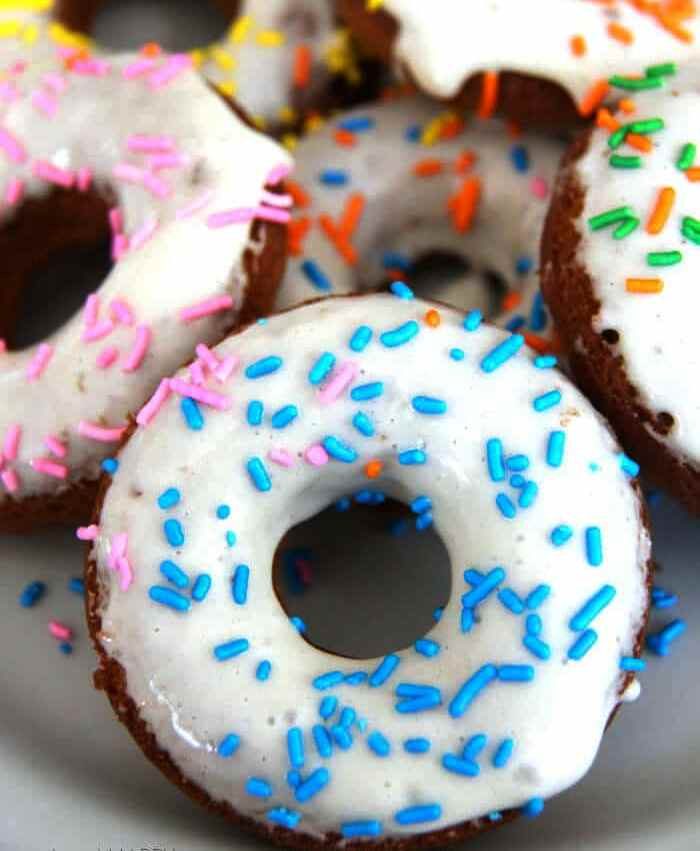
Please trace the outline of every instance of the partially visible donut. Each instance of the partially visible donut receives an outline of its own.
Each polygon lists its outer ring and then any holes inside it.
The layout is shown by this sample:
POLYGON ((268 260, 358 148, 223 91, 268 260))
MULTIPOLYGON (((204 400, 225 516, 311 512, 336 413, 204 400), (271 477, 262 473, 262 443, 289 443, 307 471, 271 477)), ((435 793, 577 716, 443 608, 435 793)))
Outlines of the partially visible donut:
POLYGON ((135 429, 118 455, 119 469, 104 485, 91 528, 86 578, 88 621, 100 662, 96 681, 149 759, 195 800, 282 845, 304 849, 367 845, 390 849, 444 847, 523 811, 536 816, 547 798, 574 784, 590 767, 609 719, 621 700, 634 698, 649 579, 649 540, 642 503, 613 436, 586 400, 551 363, 527 350, 521 338, 478 323, 478 317, 414 298, 403 289, 398 297, 387 294, 322 299, 278 315, 232 336, 212 351, 217 363, 235 358, 238 370, 224 384, 205 378, 220 410, 205 404, 183 408, 176 394, 164 402, 150 423, 135 429), (331 655, 307 642, 275 597, 271 573, 274 551, 286 530, 360 488, 380 491, 413 507, 427 525, 434 523, 450 554, 451 597, 429 635, 385 658, 358 660, 331 655))
MULTIPOLYGON (((22 62, 2 83, 7 97, 0 105, 0 250, 3 284, 0 304, 0 382, 0 530, 28 530, 44 522, 85 520, 102 461, 118 445, 130 412, 138 409, 163 376, 189 357, 197 343, 214 343, 238 322, 269 311, 285 260, 286 197, 272 191, 289 168, 289 156, 270 140, 249 129, 180 57, 130 55, 76 58, 22 62), (51 263, 57 251, 111 238, 114 265, 97 292, 88 298, 84 310, 35 347, 13 351, 13 328, 23 290, 32 272, 51 263)), ((198 374, 192 374, 192 393, 197 393, 198 374)))
POLYGON ((652 77, 664 81, 663 88, 635 95, 633 111, 601 115, 601 126, 577 141, 569 152, 557 184, 543 240, 543 289, 570 356, 573 371, 589 396, 609 418, 625 446, 647 474, 685 503, 690 510, 700 514, 700 354, 697 344, 697 307, 700 302, 700 217, 698 207, 699 160, 696 155, 697 130, 700 119, 700 88, 696 80, 652 77))
POLYGON ((552 128, 569 126, 592 114, 605 95, 612 75, 634 76, 648 66, 671 61, 692 66, 700 57, 700 22, 693 1, 665 0, 655 3, 620 0, 597 3, 586 0, 435 0, 431 3, 424 0, 336 0, 339 10, 360 42, 371 52, 403 69, 422 90, 439 99, 457 99, 460 104, 488 115, 496 108, 525 126, 552 128))

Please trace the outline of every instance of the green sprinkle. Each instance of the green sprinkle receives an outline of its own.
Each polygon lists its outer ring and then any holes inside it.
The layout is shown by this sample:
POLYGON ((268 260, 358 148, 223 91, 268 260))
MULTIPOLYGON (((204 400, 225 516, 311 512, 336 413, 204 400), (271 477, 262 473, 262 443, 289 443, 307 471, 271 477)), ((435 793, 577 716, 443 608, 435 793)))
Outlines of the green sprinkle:
POLYGON ((633 169, 640 168, 642 165, 641 157, 637 155, 624 155, 614 154, 609 158, 609 163, 612 167, 624 169, 633 169))
POLYGON ((618 148, 624 141, 628 132, 629 132, 628 127, 624 125, 610 135, 608 139, 608 144, 610 148, 614 150, 618 148))
POLYGON ((695 244, 700 245, 700 221, 691 217, 683 217, 681 231, 683 236, 695 244))
POLYGON ((663 252, 651 252, 647 254, 647 259, 648 265, 653 267, 660 266, 670 266, 678 264, 682 261, 682 255, 680 251, 667 251, 663 252))
POLYGON ((684 171, 692 167, 695 160, 696 152, 696 145, 692 143, 686 143, 683 147, 676 163, 676 166, 679 170, 684 171))
POLYGON ((631 216, 624 221, 613 231, 612 235, 615 240, 620 240, 631 234, 640 224, 640 219, 634 216, 631 216))
POLYGON ((599 230, 622 221, 630 217, 634 217, 634 212, 628 205, 623 207, 615 208, 592 217, 588 221, 589 227, 593 230, 599 230))
POLYGON ((677 71, 677 64, 670 62, 649 66, 645 71, 645 76, 653 78, 676 75, 677 71))
POLYGON ((661 118, 657 117, 633 122, 628 125, 628 132, 639 134, 647 134, 659 131, 665 128, 665 121, 661 118))
POLYGON ((640 78, 635 78, 625 77, 618 75, 614 75, 609 80, 610 85, 624 90, 637 91, 658 88, 662 87, 664 82, 661 76, 647 76, 640 78))

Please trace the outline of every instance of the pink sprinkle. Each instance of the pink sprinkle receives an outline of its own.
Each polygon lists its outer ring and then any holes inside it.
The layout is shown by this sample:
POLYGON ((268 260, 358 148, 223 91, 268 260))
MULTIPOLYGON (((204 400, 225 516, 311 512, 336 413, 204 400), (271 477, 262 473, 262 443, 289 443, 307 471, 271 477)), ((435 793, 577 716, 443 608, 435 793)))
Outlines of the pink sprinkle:
POLYGON ((188 204, 176 211, 175 215, 177 219, 189 218, 204 208, 212 201, 214 194, 212 190, 208 190, 188 204))
POLYGON ((219 410, 228 410, 231 405, 231 401, 229 397, 220 394, 202 387, 198 387, 178 378, 174 378, 169 381, 171 390, 179 395, 191 398, 201 403, 219 410))
POLYGON ((91 293, 86 299, 83 312, 83 319, 84 323, 87 327, 91 327, 95 325, 97 321, 99 312, 99 296, 95 293, 91 293))
POLYGON ((168 58, 164 64, 158 69, 152 72, 149 77, 149 85, 151 89, 156 90, 166 85, 176 78, 183 71, 191 67, 192 63, 191 57, 186 54, 174 54, 168 58))
POLYGON ((147 325, 143 324, 136 327, 136 339, 133 348, 127 356, 122 366, 122 371, 127 372, 134 372, 140 367, 147 353, 150 343, 152 335, 151 328, 147 325))
POLYGON ((62 458, 66 457, 68 449, 55 435, 48 435, 43 441, 51 453, 57 457, 62 458))
POLYGON ((72 188, 75 182, 75 173, 69 170, 63 169, 47 161, 38 160, 33 162, 32 167, 32 171, 35 176, 48 182, 66 188, 72 188))
POLYGON ((107 559, 109 568, 113 570, 118 570, 118 563, 119 559, 125 556, 128 544, 128 532, 121 532, 113 536, 110 543, 110 548, 107 559))
POLYGON ((47 118, 53 118, 57 112, 58 106, 58 102, 55 96, 43 90, 37 90, 31 94, 31 102, 34 107, 47 118))
POLYGON ((127 556, 123 556, 118 559, 118 568, 120 576, 120 588, 123 592, 128 590, 133 581, 133 571, 129 560, 127 556))
POLYGON ((60 59, 67 60, 73 59, 77 56, 78 52, 77 48, 64 45, 56 45, 56 54, 60 59))
POLYGON ((36 353, 28 364, 26 374, 29 381, 37 380, 44 372, 52 356, 54 351, 52 346, 42 342, 38 347, 36 353))
POLYGON ((329 456, 321 444, 315 444, 310 446, 305 450, 304 455, 307 462, 313 466, 319 467, 325 465, 329 460, 329 456))
POLYGON ((8 205, 14 205, 21 201, 24 193, 24 182, 20 179, 16 177, 12 177, 8 183, 5 193, 5 200, 8 205))
POLYGON ((236 355, 230 355, 224 358, 224 359, 214 373, 215 377, 221 382, 226 382, 231 375, 238 366, 240 362, 240 358, 236 355))
POLYGON ((7 428, 4 439, 3 446, 3 455, 8 460, 12 460, 16 459, 21 439, 22 430, 20 425, 16 424, 12 424, 7 428))
POLYGON ((318 394, 318 398, 321 404, 329 404, 336 401, 355 379, 359 370, 357 364, 351 361, 347 361, 335 371, 332 377, 326 385, 318 394))
POLYGON ((57 73, 52 72, 44 74, 42 78, 43 84, 56 94, 60 94, 64 92, 68 86, 68 79, 57 73))
POLYGON ((114 299, 110 305, 110 311, 111 315, 114 319, 122 324, 129 326, 133 325, 134 321, 134 315, 129 305, 123 299, 114 299))
POLYGON ((549 187, 547 182, 544 178, 537 176, 532 178, 530 186, 532 194, 536 197, 542 199, 547 199, 549 192, 549 187))
POLYGON ((97 366, 101 369, 107 369, 119 358, 119 348, 112 346, 108 346, 99 353, 96 359, 97 366))
POLYGON ((132 164, 123 162, 115 165, 112 170, 113 177, 128 183, 139 184, 143 183, 145 174, 144 170, 132 164))
POLYGON ((159 226, 159 222, 156 216, 145 222, 140 228, 135 231, 129 239, 129 250, 137 250, 143 246, 153 235, 159 226))
POLYGON ((294 466, 295 460, 293 455, 286 450, 273 448, 268 453, 269 460, 285 468, 290 468, 294 466))
POLYGON ((120 208, 114 207, 109 210, 108 217, 109 223, 113 234, 118 234, 123 232, 124 225, 123 214, 120 208))
POLYGON ((232 210, 224 211, 211 214, 207 218, 206 223, 208 227, 213 229, 228 226, 232 224, 243 223, 251 221, 255 215, 255 210, 252 208, 240 208, 232 210))
POLYGON ((233 300, 231 296, 225 295, 220 296, 216 296, 185 308, 180 311, 179 316, 180 321, 184 322, 188 322, 220 312, 231 309, 233 305, 233 300))
POLYGON ((202 364, 198 359, 189 366, 190 377, 193 384, 198 385, 203 385, 205 382, 205 376, 202 364))
POLYGON ((111 66, 107 61, 94 58, 89 58, 85 59, 79 59, 71 64, 71 72, 79 75, 104 77, 109 74, 111 70, 111 66))
POLYGON ((99 527, 94 524, 84 527, 78 527, 76 531, 76 538, 82 541, 95 541, 99 533, 99 527))
POLYGON ((16 472, 11 468, 0 473, 0 478, 9 493, 15 493, 19 488, 19 478, 16 472))
POLYGON ((264 189, 261 194, 261 201, 275 207, 285 207, 287 208, 293 206, 293 197, 287 194, 277 194, 264 189))
POLYGON ((154 174, 148 172, 144 175, 143 184, 144 186, 151 194, 160 199, 164 199, 170 197, 172 194, 172 189, 168 183, 161 178, 154 174))
POLYGON ((126 426, 110 428, 103 427, 89 421, 81 420, 78 425, 77 430, 80 435, 101 442, 110 443, 119 441, 124 433, 126 426))
POLYGON ((8 130, 0 127, 0 149, 2 149, 11 161, 20 164, 25 162, 27 158, 26 150, 20 141, 15 138, 8 130))
POLYGON ((290 221, 291 217, 290 212, 275 207, 259 206, 253 210, 254 218, 280 223, 286 223, 290 221))
POLYGON ((77 172, 77 177, 76 184, 79 191, 86 192, 91 186, 93 178, 93 173, 91 169, 87 167, 80 167, 77 172))
POLYGON ((148 57, 144 57, 138 59, 124 67, 122 74, 125 79, 133 79, 139 76, 141 76, 151 71, 156 67, 157 63, 156 59, 148 57))
POLYGON ((172 138, 164 135, 158 136, 152 136, 144 134, 133 134, 128 137, 126 142, 127 148, 131 151, 151 153, 162 153, 175 151, 175 143, 172 138))
POLYGON ((59 621, 51 620, 48 624, 48 629, 52 637, 61 641, 68 641, 72 639, 73 635, 72 629, 59 621))
POLYGON ((165 402, 171 394, 170 383, 168 379, 162 379, 158 387, 151 398, 139 411, 136 417, 136 421, 140 426, 145 427, 150 423, 160 410, 165 402))
POLYGON ((293 168, 287 164, 281 163, 274 167, 269 173, 266 179, 266 184, 275 184, 289 175, 293 168))
POLYGON ((220 363, 216 356, 213 353, 205 344, 200 343, 196 346, 195 351, 198 357, 212 373, 219 367, 220 363))
POLYGON ((64 465, 47 458, 39 458, 31 459, 30 464, 36 471, 49 476, 60 479, 66 479, 68 472, 68 468, 64 465))
POLYGON ((180 168, 188 164, 189 158, 183 154, 174 152, 170 153, 157 154, 148 158, 149 166, 152 171, 157 171, 167 169, 180 168))
POLYGON ((7 350, 7 345, 5 340, 1 338, 0 339, 0 354, 4 354, 7 350))
POLYGON ((109 319, 104 319, 94 323, 93 325, 89 326, 83 331, 82 338, 83 342, 93 342, 102 339, 110 334, 114 329, 114 323, 109 319))
POLYGON ((113 260, 118 261, 128 252, 129 244, 128 238, 123 234, 115 234, 112 240, 111 254, 113 260))

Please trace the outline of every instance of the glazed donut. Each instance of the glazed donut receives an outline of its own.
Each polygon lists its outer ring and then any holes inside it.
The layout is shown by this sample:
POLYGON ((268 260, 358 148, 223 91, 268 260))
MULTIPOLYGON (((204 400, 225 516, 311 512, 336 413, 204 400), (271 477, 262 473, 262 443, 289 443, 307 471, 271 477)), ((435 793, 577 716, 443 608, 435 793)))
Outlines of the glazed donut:
MULTIPOLYGON (((409 276, 413 262, 434 253, 454 254, 467 260, 474 271, 488 271, 502 277, 512 291, 509 300, 537 289, 539 241, 552 183, 563 146, 557 142, 529 136, 509 138, 505 125, 495 121, 467 127, 457 115, 441 110, 422 98, 410 97, 371 107, 360 107, 332 119, 323 128, 303 139, 295 151, 296 168, 289 188, 296 202, 290 226, 290 262, 275 305, 280 310, 323 294, 343 294, 374 286, 391 275, 409 276)), ((447 292, 432 293, 442 300, 460 299, 461 304, 490 312, 487 288, 465 288, 461 295, 455 286, 447 292)), ((542 322, 536 322, 533 330, 542 331, 542 322)), ((532 306, 541 315, 543 307, 532 306)))
POLYGON ((700 58, 700 27, 693 0, 608 0, 598 3, 581 0, 482 0, 459 3, 452 0, 377 0, 337 0, 337 7, 358 39, 373 53, 400 66, 426 93, 441 99, 454 99, 486 116, 496 108, 525 126, 556 127, 572 126, 595 111, 617 74, 631 77, 650 65, 671 61, 691 65, 700 58))
POLYGON ((105 483, 92 526, 81 534, 91 539, 86 574, 88 620, 101 665, 95 679, 146 755, 193 798, 282 844, 299 848, 339 847, 349 839, 379 841, 382 848, 411 848, 411 837, 438 846, 476 832, 518 808, 534 816, 546 798, 574 784, 589 768, 609 718, 621 700, 634 698, 649 574, 649 540, 639 490, 626 474, 626 462, 604 422, 547 357, 533 356, 520 338, 479 323, 478 315, 416 299, 405 290, 388 294, 323 299, 272 317, 229 338, 212 351, 217 362, 236 360, 237 372, 225 384, 207 381, 215 406, 192 403, 185 408, 174 392, 145 427, 136 428, 118 455, 118 471, 105 483), (271 570, 275 549, 284 532, 345 495, 367 487, 414 506, 440 533, 450 555, 452 595, 429 635, 384 658, 353 660, 326 653, 303 638, 304 625, 284 612, 274 593, 271 570))
POLYGON ((289 156, 276 144, 248 128, 181 58, 131 55, 75 60, 19 64, 2 89, 12 96, 0 105, 0 254, 3 259, 3 286, 0 298, 0 360, 0 529, 22 530, 50 520, 71 521, 88 516, 89 493, 98 478, 101 460, 119 443, 129 412, 138 409, 163 374, 181 365, 199 343, 215 342, 242 319, 268 312, 284 266, 286 197, 269 191, 289 168, 289 156), (88 297, 84 310, 35 347, 12 351, 12 334, 22 292, 34 270, 50 264, 56 252, 108 238, 112 229, 114 265, 97 292, 88 297))
POLYGON ((595 404, 608 416, 625 446, 651 477, 685 503, 690 510, 700 514, 700 389, 695 378, 700 367, 693 305, 698 302, 695 284, 700 274, 700 234, 696 182, 700 177, 693 138, 694 121, 700 118, 700 90, 697 83, 670 77, 662 88, 636 95, 633 114, 601 115, 603 126, 582 137, 571 149, 558 182, 543 241, 544 289, 570 355, 573 371, 595 404))

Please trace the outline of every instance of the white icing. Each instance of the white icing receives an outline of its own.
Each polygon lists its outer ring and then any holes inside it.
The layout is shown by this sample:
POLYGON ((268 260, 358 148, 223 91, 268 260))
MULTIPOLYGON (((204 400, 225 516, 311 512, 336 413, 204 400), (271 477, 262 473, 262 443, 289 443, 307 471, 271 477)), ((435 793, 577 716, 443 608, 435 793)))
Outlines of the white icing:
POLYGON ((297 830, 320 836, 352 820, 379 819, 386 837, 433 830, 562 791, 587 772, 623 685, 619 656, 632 653, 646 604, 645 566, 650 550, 637 496, 620 469, 614 438, 590 405, 558 371, 534 368, 525 349, 490 375, 479 369, 480 360, 506 335, 489 326, 467 333, 457 310, 441 308, 442 324, 432 329, 422 320, 431 303, 379 294, 341 300, 327 299, 271 318, 218 345, 217 356, 240 355, 242 367, 228 385, 210 384, 233 400, 226 414, 204 409, 204 430, 188 430, 176 399, 169 400, 149 427, 138 429, 120 454, 120 467, 105 497, 94 547, 100 589, 103 650, 125 667, 129 691, 143 720, 181 771, 215 799, 264 822, 269 809, 283 805, 304 814, 297 830), (429 637, 442 647, 431 660, 409 648, 398 651, 400 667, 382 688, 342 685, 320 693, 311 680, 327 671, 374 671, 381 659, 348 660, 315 649, 296 632, 273 592, 270 564, 283 533, 341 497, 368 486, 407 502, 424 493, 432 499, 435 525, 449 553, 452 569, 451 598, 429 637), (460 632, 461 595, 470 590, 461 573, 469 566, 486 572, 499 564, 507 570, 505 584, 524 597, 539 583, 550 583, 553 592, 539 610, 552 660, 540 663, 523 647, 524 617, 512 614, 492 595, 479 609, 480 622, 467 635, 460 632), (500 515, 494 501, 498 491, 514 493, 508 484, 491 482, 485 465, 485 443, 495 435, 502 439, 506 455, 526 452, 532 461, 527 474, 540 484, 538 500, 510 521, 500 515), (322 404, 306 376, 324 351, 360 367, 352 386, 380 380, 386 385, 382 398, 358 404, 345 392, 334 403, 322 404), (353 748, 320 760, 311 737, 321 698, 332 693, 368 723, 365 734, 353 726, 353 748), (149 600, 151 585, 167 585, 157 566, 169 557, 191 575, 209 571, 213 580, 209 596, 182 615, 149 600), (457 720, 446 709, 465 680, 487 662, 535 665, 533 683, 491 684, 457 720), (306 755, 303 778, 324 763, 332 775, 329 784, 306 804, 298 803, 288 785, 287 729, 302 728, 306 755), (599 641, 580 662, 566 659, 575 635, 568 626, 571 617, 604 583, 616 587, 616 598, 593 622, 599 641), (479 778, 459 777, 440 766, 444 753, 459 753, 465 741, 478 731, 489 735, 479 778), (394 689, 400 683, 431 683, 442 689, 443 707, 417 714, 396 713, 394 689), (330 462, 320 469, 301 459, 305 449, 332 434, 358 451, 355 463, 330 462), (134 582, 125 592, 108 564, 114 536, 127 531, 134 582), (397 824, 393 815, 402 808, 436 802, 443 808, 440 819, 410 827, 397 824), (601 567, 588 566, 582 531, 593 524, 601 527, 605 554, 601 567), (548 468, 544 458, 549 431, 562 428, 568 439, 562 468, 548 468), (399 348, 386 348, 378 335, 412 320, 419 322, 419 334, 399 348), (231 599, 231 578, 238 563, 251 567, 247 603, 237 606, 231 599), (266 494, 255 489, 245 469, 250 457, 263 458, 273 484, 266 494), (247 366, 272 354, 284 359, 280 371, 252 381, 244 376, 247 366), (225 662, 215 661, 213 647, 241 636, 250 640, 250 650, 225 662), (410 402, 417 393, 437 397, 448 403, 444 416, 420 415, 410 402), (506 735, 517 741, 513 757, 504 769, 491 767, 492 752, 506 735), (270 414, 287 404, 297 404, 300 416, 283 431, 270 428, 270 414), (163 522, 172 517, 181 521, 187 540, 174 550, 163 537, 163 522), (562 404, 540 414, 533 411, 533 398, 555 387, 563 392, 562 404), (275 789, 268 801, 245 794, 245 784, 251 776, 267 779, 275 789), (370 751, 366 738, 377 729, 391 742, 391 755, 383 760, 370 751), (241 736, 240 749, 229 760, 216 755, 215 746, 231 731, 241 736), (357 326, 368 324, 374 337, 362 354, 347 347, 357 326), (350 423, 358 409, 367 412, 376 426, 375 437, 362 437, 350 423), (429 458, 423 466, 399 465, 397 452, 423 446, 429 458), (422 735, 433 741, 431 751, 421 757, 404 752, 402 741, 422 735), (557 549, 547 540, 552 528, 568 522, 575 533, 567 545, 557 549), (264 422, 257 428, 246 424, 246 408, 252 398, 264 402, 264 422), (174 486, 181 492, 180 504, 165 511, 157 507, 158 495, 174 486), (268 451, 282 448, 291 451, 295 464, 287 470, 267 459, 268 451), (362 471, 369 458, 384 461, 382 477, 369 481, 362 471), (273 663, 269 681, 257 682, 254 672, 263 658, 273 663), (232 507, 228 521, 216 519, 218 504, 232 507), (453 346, 463 348, 466 358, 457 362, 448 355, 453 346), (237 533, 235 547, 226 546, 225 530, 237 533))
POLYGON ((455 96, 470 77, 484 70, 509 70, 554 81, 566 89, 577 104, 595 81, 616 74, 639 74, 649 65, 666 61, 693 62, 700 54, 700 24, 695 14, 681 24, 696 39, 690 43, 683 42, 664 29, 651 15, 640 12, 630 3, 619 0, 606 4, 575 0, 474 0, 465 3, 451 0, 383 0, 382 7, 399 21, 399 33, 395 48, 396 59, 411 72, 423 89, 435 96, 445 98, 455 96), (634 41, 624 45, 608 35, 607 28, 612 21, 632 31, 634 41), (578 58, 571 52, 570 39, 577 34, 584 37, 587 47, 586 53, 578 58))
MULTIPOLYGON (((290 257, 286 275, 277 297, 277 307, 283 308, 326 293, 341 294, 374 287, 387 277, 384 255, 396 252, 410 262, 433 252, 453 253, 468 260, 474 270, 496 272, 515 289, 531 291, 536 285, 539 241, 551 186, 563 147, 560 143, 528 135, 512 140, 502 122, 473 123, 449 139, 439 139, 435 128, 450 115, 424 99, 414 97, 376 106, 356 108, 332 120, 320 130, 302 140, 295 151, 295 180, 309 196, 309 206, 295 208, 294 221, 308 220, 311 226, 301 245, 301 253, 290 257), (359 193, 365 198, 365 207, 351 241, 358 255, 357 265, 349 265, 321 227, 318 216, 326 214, 339 224, 350 198, 359 193), (466 180, 477 178, 482 189, 476 214, 468 232, 459 232, 447 205, 466 180), (339 128, 354 127, 363 119, 370 123, 369 129, 357 129, 353 147, 339 145, 334 138, 339 128), (317 288, 304 271, 310 261, 321 271, 330 285, 330 291, 317 288), (424 177, 415 176, 416 165, 430 159, 443 165, 442 173, 424 177), (346 185, 334 185, 322 182, 323 171, 338 171, 347 177, 346 185), (527 152, 526 170, 517 170, 512 159, 515 149, 522 147, 527 152), (474 154, 474 166, 459 172, 455 166, 466 151, 474 154), (532 270, 524 274, 516 273, 517 262, 523 258, 530 260, 532 270), (406 135, 412 127, 418 127, 422 142, 406 135)), ((483 286, 472 286, 459 293, 456 286, 444 292, 433 290, 430 295, 465 306, 486 308, 483 286)))
MULTIPOLYGON (((595 131, 589 150, 575 168, 585 192, 584 208, 576 226, 582 237, 578 257, 592 278, 594 293, 601 306, 594 323, 595 330, 616 329, 621 337, 614 350, 624 357, 625 370, 643 405, 655 414, 665 411, 673 415, 675 423, 669 435, 663 439, 672 450, 696 468, 700 466, 700 386, 695 378, 700 370, 700 356, 697 345, 697 311, 700 299, 696 282, 700 277, 700 247, 681 235, 681 222, 686 215, 698 219, 698 187, 675 164, 685 143, 694 142, 694 122, 700 114, 700 95, 696 87, 680 92, 671 81, 669 91, 636 95, 637 111, 630 119, 661 116, 667 128, 652 135, 653 153, 642 154, 643 168, 630 171, 608 166, 607 132, 595 131), (625 239, 613 240, 611 227, 593 233, 588 226, 589 217, 628 204, 641 220, 641 225, 625 239), (647 233, 645 226, 662 187, 675 188, 675 202, 668 222, 658 236, 647 233), (662 293, 643 295, 626 292, 627 278, 658 278, 665 282, 662 293), (678 265, 653 268, 647 264, 647 253, 680 250, 684 259, 678 265)), ((627 155, 639 153, 624 145, 616 152, 627 155)))
MULTIPOLYGON (((165 87, 152 91, 146 78, 124 79, 121 70, 136 58, 131 55, 109 58, 110 71, 104 78, 69 74, 58 60, 37 62, 13 78, 21 97, 9 103, 0 103, 0 126, 25 144, 27 162, 14 164, 0 149, 0 192, 3 196, 13 177, 25 181, 25 197, 45 197, 52 185, 32 174, 32 163, 42 159, 66 169, 91 168, 97 187, 110 187, 123 214, 125 234, 132 236, 156 218, 160 226, 141 248, 132 248, 113 268, 99 289, 100 321, 109 317, 111 300, 120 299, 130 305, 136 321, 132 327, 117 323, 113 332, 97 342, 84 343, 85 317, 79 314, 45 340, 55 351, 40 379, 27 381, 27 370, 38 348, 0 354, 0 441, 14 423, 23 427, 18 457, 5 465, 18 474, 22 484, 15 496, 51 493, 65 487, 65 482, 31 469, 30 460, 51 455, 43 441, 51 434, 67 445, 67 457, 51 459, 69 466, 68 482, 95 477, 100 462, 115 446, 79 436, 76 429, 81 419, 113 428, 124 424, 128 412, 136 412, 163 374, 181 364, 191 354, 196 342, 217 340, 231 320, 230 310, 186 324, 178 319, 180 310, 215 296, 231 295, 234 311, 240 307, 248 283, 241 262, 250 241, 250 222, 214 229, 207 226, 207 216, 220 210, 258 206, 268 174, 277 165, 288 163, 288 156, 272 141, 247 128, 194 71, 184 70, 165 87), (113 178, 113 167, 122 162, 145 167, 148 156, 127 150, 127 139, 134 133, 171 137, 186 164, 156 173, 172 188, 169 197, 157 198, 145 188, 113 178), (50 119, 32 105, 32 93, 39 89, 48 72, 60 76, 68 86, 58 97, 57 115, 50 119), (123 372, 124 361, 134 346, 137 325, 149 325, 153 337, 141 367, 132 372, 123 372), (97 355, 109 345, 119 348, 119 360, 106 370, 96 367, 97 355), (211 201, 190 218, 176 218, 176 213, 211 192, 211 201)), ((10 221, 13 207, 6 204, 0 211, 2 219, 10 221)))

